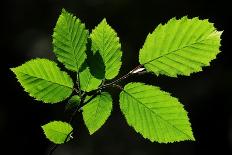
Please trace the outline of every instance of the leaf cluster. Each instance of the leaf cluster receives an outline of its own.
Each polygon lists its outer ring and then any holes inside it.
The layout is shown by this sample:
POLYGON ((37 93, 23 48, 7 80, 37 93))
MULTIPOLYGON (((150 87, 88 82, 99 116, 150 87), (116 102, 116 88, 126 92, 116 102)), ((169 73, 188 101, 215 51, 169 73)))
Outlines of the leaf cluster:
POLYGON ((180 19, 173 18, 163 25, 158 25, 152 33, 149 33, 142 48, 139 50, 139 59, 140 65, 136 67, 125 75, 117 79, 113 79, 118 75, 122 63, 121 61, 122 53, 120 41, 115 30, 104 19, 89 33, 85 25, 77 17, 63 9, 54 29, 53 38, 53 50, 59 62, 63 64, 66 69, 76 74, 76 79, 72 79, 66 71, 62 71, 55 62, 43 58, 39 58, 31 60, 18 67, 12 69, 21 85, 29 95, 42 102, 54 104, 68 99, 65 110, 72 113, 70 120, 66 122, 54 121, 44 125, 42 127, 47 138, 54 143, 59 144, 69 141, 73 131, 72 122, 75 118, 75 114, 81 110, 86 127, 92 135, 106 122, 112 111, 113 103, 110 93, 106 92, 104 88, 111 87, 121 90, 119 101, 121 110, 128 124, 144 137, 152 141, 163 143, 174 142, 188 140, 195 140, 192 131, 190 122, 184 107, 178 100, 178 99, 163 91, 159 87, 149 85, 139 82, 133 82, 128 84, 123 87, 118 83, 131 75, 145 72, 160 75, 175 77, 179 75, 188 76, 192 73, 201 71, 203 66, 209 66, 210 61, 214 59, 219 52, 221 32, 217 31, 212 23, 207 20, 201 20, 198 18, 192 18, 184 17, 180 19))

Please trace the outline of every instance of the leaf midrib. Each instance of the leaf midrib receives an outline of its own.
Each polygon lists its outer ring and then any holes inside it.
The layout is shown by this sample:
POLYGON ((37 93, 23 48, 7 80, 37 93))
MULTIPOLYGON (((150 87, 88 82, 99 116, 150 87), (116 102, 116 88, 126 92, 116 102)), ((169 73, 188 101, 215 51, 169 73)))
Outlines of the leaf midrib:
POLYGON ((67 85, 66 85, 52 81, 48 80, 44 78, 33 75, 23 72, 19 72, 28 76, 29 76, 43 80, 53 83, 58 85, 67 87, 72 89, 72 87, 70 87, 67 85))
MULTIPOLYGON (((97 102, 97 107, 95 112, 94 115, 87 120, 85 121, 88 122, 91 120, 92 123, 93 120, 96 120, 96 116, 99 110, 99 106, 101 99, 101 95, 100 95, 98 100, 96 101, 95 99, 95 101, 91 103, 91 102, 88 104, 94 104, 94 102, 97 102)), ((96 121, 94 121, 94 122, 95 122, 96 121)))
POLYGON ((163 118, 161 117, 163 116, 161 116, 154 111, 152 110, 144 104, 139 100, 129 93, 124 90, 123 90, 125 93, 138 102, 142 104, 140 105, 142 105, 147 109, 153 113, 153 114, 157 116, 162 120, 171 126, 185 135, 189 138, 191 139, 193 138, 181 130, 177 128, 177 127, 173 125, 168 121, 163 118))
POLYGON ((63 132, 50 128, 47 130, 52 130, 50 131, 56 132, 63 135, 68 136, 69 133, 67 134, 63 132))
MULTIPOLYGON (((80 66, 78 63, 78 61, 80 58, 84 53, 83 51, 82 53, 78 59, 77 60, 76 51, 76 46, 81 43, 80 42, 80 41, 84 34, 83 34, 85 30, 85 29, 80 21, 78 21, 78 28, 81 28, 81 31, 80 29, 78 30, 77 31, 74 38, 72 38, 73 32, 73 30, 76 25, 76 18, 75 21, 73 17, 72 16, 70 20, 74 20, 74 26, 71 28, 69 23, 67 17, 63 18, 65 19, 65 23, 68 29, 68 37, 70 42, 71 48, 72 53, 71 51, 71 53, 73 56, 75 60, 76 69, 78 70, 80 66), (78 37, 77 45, 74 45, 74 41, 77 34, 78 36, 78 33, 81 33, 79 39, 78 37)), ((84 43, 83 41, 83 44, 79 45, 79 47, 83 46, 84 43)))
POLYGON ((90 82, 92 77, 90 76, 92 76, 89 69, 87 67, 87 71, 89 71, 90 75, 89 73, 86 86, 85 90, 86 89, 87 92, 90 85, 90 82))
POLYGON ((183 46, 183 47, 169 52, 160 56, 150 60, 142 64, 145 65, 152 62, 153 61, 154 61, 161 58, 165 56, 176 52, 180 50, 183 50, 184 48, 188 48, 188 47, 196 44, 201 43, 208 40, 209 40, 213 39, 211 38, 207 39, 204 39, 200 41, 195 42, 191 44, 189 44, 185 46, 183 46))

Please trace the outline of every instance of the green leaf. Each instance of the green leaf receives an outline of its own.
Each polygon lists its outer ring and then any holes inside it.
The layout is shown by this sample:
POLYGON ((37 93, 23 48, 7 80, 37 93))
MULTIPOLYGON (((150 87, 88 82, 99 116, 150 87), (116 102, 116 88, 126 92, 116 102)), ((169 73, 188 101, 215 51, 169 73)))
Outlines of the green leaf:
POLYGON ((70 137, 69 137, 73 129, 71 125, 65 122, 58 121, 54 121, 52 122, 51 122, 42 126, 42 128, 44 132, 44 133, 49 140, 56 144, 61 144, 66 142, 70 140, 70 137))
POLYGON ((103 93, 99 95, 92 100, 83 107, 83 118, 86 125, 90 133, 91 134, 92 134, 100 128, 106 121, 109 116, 110 116, 112 108, 112 99, 109 93, 105 92, 103 92, 103 93))
POLYGON ((85 29, 85 25, 76 17, 63 9, 55 27, 53 35, 53 39, 54 51, 59 61, 63 63, 67 69, 74 71, 78 71, 83 62, 85 61, 86 57, 86 52, 85 54, 87 40, 88 36, 88 30, 85 29))
POLYGON ((201 71, 203 66, 210 66, 209 62, 214 59, 219 52, 220 42, 220 37, 222 32, 217 31, 212 23, 208 22, 208 20, 199 20, 198 18, 188 19, 186 16, 178 20, 174 18, 170 20, 167 24, 163 25, 160 24, 154 31, 154 32, 148 35, 142 49, 140 50, 140 54, 139 59, 140 63, 144 65, 147 70, 153 72, 157 75, 162 74, 173 77, 175 77, 178 75, 185 75, 187 76, 194 72, 198 72, 201 71))
POLYGON ((86 50, 87 58, 85 62, 80 69, 79 79, 80 83, 81 90, 83 90, 89 92, 98 88, 98 87, 101 83, 105 76, 105 68, 104 63, 100 54, 97 51, 94 55, 93 52, 90 50, 86 50))
POLYGON ((101 23, 94 29, 90 35, 90 37, 92 41, 92 50, 95 52, 99 51, 99 52, 103 59, 105 66, 105 78, 107 79, 111 79, 115 77, 119 72, 119 70, 121 66, 121 58, 122 54, 121 49, 121 45, 118 38, 116 33, 107 23, 105 19, 103 19, 101 23))
POLYGON ((48 60, 46 59, 33 59, 18 67, 10 69, 15 73, 18 80, 21 84, 25 90, 25 91, 29 93, 30 96, 34 97, 38 100, 40 100, 46 103, 56 103, 64 100, 70 96, 72 92, 73 87, 73 83, 72 80, 67 73, 62 71, 58 68, 56 63, 48 60))
POLYGON ((65 107, 65 110, 69 111, 74 109, 75 108, 80 105, 80 97, 77 95, 72 96, 68 101, 68 103, 65 107))
POLYGON ((187 113, 184 109, 182 104, 178 100, 177 98, 170 96, 170 94, 160 90, 158 87, 146 85, 142 83, 128 83, 124 88, 120 95, 120 107, 129 125, 133 127, 137 132, 141 133, 144 138, 147 138, 152 141, 156 141, 160 143, 165 143, 178 141, 189 140, 194 140, 194 139, 187 113))
POLYGON ((80 73, 80 86, 81 90, 87 91, 87 92, 97 89, 100 84, 101 84, 101 80, 98 79, 93 76, 90 71, 89 67, 87 67, 81 72, 80 73))

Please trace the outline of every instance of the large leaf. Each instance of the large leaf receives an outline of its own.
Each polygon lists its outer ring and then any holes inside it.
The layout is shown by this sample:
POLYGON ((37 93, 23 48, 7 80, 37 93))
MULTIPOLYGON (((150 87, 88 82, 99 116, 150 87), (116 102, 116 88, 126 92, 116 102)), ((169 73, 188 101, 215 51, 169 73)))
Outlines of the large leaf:
POLYGON ((121 66, 121 58, 122 54, 121 49, 121 45, 118 38, 116 33, 107 23, 105 19, 103 19, 101 23, 94 29, 90 35, 90 37, 92 41, 92 49, 95 53, 96 52, 98 51, 102 57, 105 65, 105 78, 107 79, 111 79, 115 77, 118 73, 121 66))
POLYGON ((60 71, 60 70, 57 66, 57 64, 53 62, 46 59, 36 59, 29 61, 18 67, 10 69, 15 73, 18 80, 24 88, 26 92, 28 92, 30 96, 34 97, 38 100, 40 100, 46 103, 56 103, 61 101, 65 99, 71 95, 73 87, 73 83, 72 80, 66 72, 60 71))
POLYGON ((151 71, 158 75, 163 74, 168 76, 175 77, 178 75, 190 75, 190 73, 197 72, 202 70, 202 66, 209 66, 209 62, 214 59, 219 52, 221 31, 220 33, 215 29, 214 25, 206 20, 199 20, 198 18, 188 19, 186 16, 178 20, 174 18, 170 20, 167 24, 163 25, 159 25, 154 31, 154 32, 148 35, 142 49, 140 51, 139 62, 143 64, 148 71, 151 71))
POLYGON ((187 113, 184 109, 182 104, 180 104, 176 98, 170 96, 170 94, 160 90, 158 87, 146 85, 141 83, 128 83, 124 88, 120 95, 120 107, 129 125, 133 127, 137 132, 141 133, 144 138, 147 138, 152 141, 156 141, 160 143, 164 143, 171 142, 187 140, 194 140, 192 132, 187 113))
POLYGON ((56 144, 61 144, 66 142, 70 140, 69 136, 72 136, 70 135, 73 129, 71 125, 65 122, 58 121, 54 121, 52 122, 51 122, 42 126, 42 128, 44 132, 44 133, 49 140, 56 144))
POLYGON ((107 119, 110 115, 112 108, 112 99, 109 93, 105 92, 103 92, 103 93, 99 95, 92 100, 83 107, 83 118, 86 125, 90 133, 91 134, 92 134, 96 131, 105 123, 107 119))
POLYGON ((65 67, 73 71, 78 71, 80 67, 85 60, 86 56, 85 49, 86 51, 86 46, 88 35, 88 30, 85 29, 85 25, 77 18, 64 10, 62 10, 62 12, 57 22, 55 29, 54 28, 53 39, 54 51, 60 62, 64 63, 65 67))

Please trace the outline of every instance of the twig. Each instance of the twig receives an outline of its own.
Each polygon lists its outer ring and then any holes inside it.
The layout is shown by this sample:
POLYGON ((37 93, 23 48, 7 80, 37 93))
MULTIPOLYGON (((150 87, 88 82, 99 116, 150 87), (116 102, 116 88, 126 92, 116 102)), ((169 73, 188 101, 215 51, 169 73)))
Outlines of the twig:
POLYGON ((88 103, 96 97, 100 92, 100 90, 99 90, 95 92, 96 93, 92 95, 91 98, 90 98, 84 103, 87 104, 88 103))
MULTIPOLYGON (((79 106, 77 107, 76 108, 74 112, 73 112, 68 122, 71 124, 73 120, 76 115, 77 111, 79 110, 79 106)), ((59 145, 58 144, 54 144, 53 146, 48 153, 48 155, 52 155, 54 151, 58 148, 59 145)), ((83 104, 83 103, 85 99, 86 95, 85 94, 82 96, 81 97, 80 105, 83 104)), ((65 140, 65 143, 67 141, 70 136, 73 132, 73 129, 67 136, 65 140)))
MULTIPOLYGON (((73 120, 76 115, 77 111, 78 113, 79 107, 79 106, 77 106, 75 110, 72 114, 68 122, 71 124, 73 120)), ((83 104, 86 97, 86 94, 85 94, 81 97, 80 104, 79 105, 82 105, 83 104)))
POLYGON ((53 144, 53 145, 49 152, 48 151, 48 155, 52 155, 55 150, 57 149, 58 145, 59 144, 53 144))
POLYGON ((128 73, 121 77, 117 79, 116 80, 106 84, 102 85, 99 89, 105 88, 113 85, 114 84, 115 84, 127 78, 133 74, 137 73, 139 72, 134 72, 139 69, 144 65, 139 65, 133 69, 128 73))
POLYGON ((74 91, 78 94, 79 94, 79 91, 75 88, 73 88, 74 91))
POLYGON ((117 88, 121 90, 123 90, 123 89, 120 85, 114 84, 112 86, 117 88))
POLYGON ((81 90, 80 85, 80 81, 79 70, 77 73, 77 83, 79 95, 81 98, 81 90))

